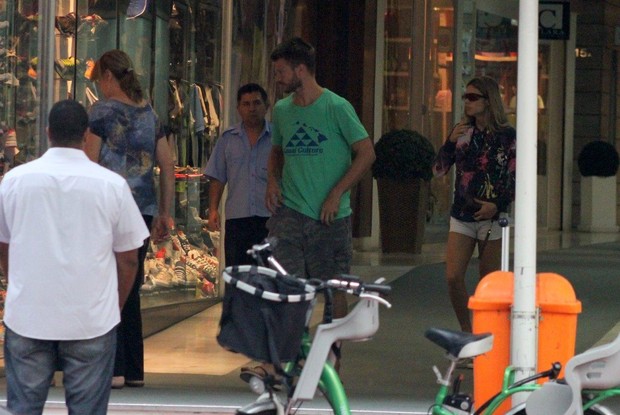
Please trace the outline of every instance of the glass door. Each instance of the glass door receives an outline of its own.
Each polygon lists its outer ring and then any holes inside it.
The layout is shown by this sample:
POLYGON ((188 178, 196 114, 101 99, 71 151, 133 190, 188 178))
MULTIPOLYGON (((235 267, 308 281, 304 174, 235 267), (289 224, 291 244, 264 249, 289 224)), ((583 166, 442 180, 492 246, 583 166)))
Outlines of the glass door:
POLYGON ((392 0, 388 2, 384 18, 385 30, 385 57, 383 74, 384 78, 383 125, 382 132, 398 129, 410 128, 411 119, 410 114, 411 109, 410 94, 411 90, 412 40, 413 3, 400 0, 392 0))

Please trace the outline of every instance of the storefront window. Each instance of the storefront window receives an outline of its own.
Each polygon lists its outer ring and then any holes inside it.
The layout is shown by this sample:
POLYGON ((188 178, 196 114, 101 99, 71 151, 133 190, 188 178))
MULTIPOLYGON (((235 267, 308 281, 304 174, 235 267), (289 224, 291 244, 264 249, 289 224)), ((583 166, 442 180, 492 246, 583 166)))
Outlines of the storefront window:
POLYGON ((384 81, 383 131, 405 128, 411 128, 410 110, 411 78, 412 52, 412 46, 413 3, 397 0, 388 2, 384 18, 385 32, 385 55, 383 75, 384 81))
MULTIPOLYGON (((518 27, 517 22, 511 19, 482 11, 478 11, 476 21, 476 51, 475 58, 476 76, 487 75, 493 77, 499 83, 505 108, 509 122, 516 127, 518 114, 517 109, 518 87, 517 83, 518 35, 518 27)), ((537 146, 537 161, 538 187, 540 194, 546 194, 548 183, 547 173, 549 134, 547 105, 549 93, 549 82, 548 69, 551 54, 549 44, 540 43, 538 58, 538 95, 537 99, 538 119, 537 146)), ((540 197, 537 204, 539 226, 546 226, 548 204, 547 197, 540 197)))
MULTIPOLYGON (((166 2, 148 2, 145 9, 133 10, 130 2, 109 0, 60 0, 55 3, 55 31, 53 101, 69 98, 76 99, 88 108, 103 97, 89 76, 94 63, 106 50, 119 48, 130 56, 148 99, 158 114, 177 164, 174 209, 175 226, 167 242, 150 245, 145 264, 144 284, 142 290, 145 324, 150 332, 163 328, 148 320, 149 310, 173 304, 176 319, 182 318, 185 308, 194 314, 198 309, 195 299, 216 299, 219 293, 217 252, 219 233, 210 234, 205 228, 208 184, 202 172, 219 131, 222 108, 221 89, 221 2, 214 0, 177 0, 166 2)), ((38 15, 38 1, 0 2, 0 40, 9 53, 0 57, 1 72, 15 76, 2 81, 1 87, 0 127, 3 131, 16 130, 20 161, 26 161, 39 156, 36 144, 37 74, 38 54, 36 25, 41 21, 38 15)), ((162 319, 170 325, 171 319, 162 319)))
MULTIPOLYGON (((436 150, 440 148, 451 130, 453 123, 452 103, 453 97, 453 77, 454 9, 450 1, 434 1, 431 13, 431 21, 429 26, 431 43, 430 50, 430 71, 432 78, 426 103, 428 110, 426 118, 427 134, 436 150)), ((447 221, 451 201, 452 187, 450 174, 431 180, 431 190, 429 206, 429 217, 433 223, 443 223, 447 221)))

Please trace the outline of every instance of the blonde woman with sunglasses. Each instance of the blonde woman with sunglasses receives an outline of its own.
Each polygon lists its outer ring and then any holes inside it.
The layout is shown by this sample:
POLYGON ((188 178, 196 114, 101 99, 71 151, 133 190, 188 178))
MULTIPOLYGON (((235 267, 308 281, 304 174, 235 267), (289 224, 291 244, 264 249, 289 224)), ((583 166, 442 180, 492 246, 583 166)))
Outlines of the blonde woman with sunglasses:
POLYGON ((497 222, 501 214, 507 213, 515 195, 516 130, 508 124, 497 81, 485 75, 468 81, 464 95, 464 119, 454 127, 439 151, 433 168, 435 176, 446 175, 454 163, 456 172, 453 202, 450 213, 450 227, 447 244, 446 259, 446 274, 450 299, 462 331, 472 332, 471 320, 467 306, 469 296, 465 284, 465 276, 468 264, 477 245, 478 250, 480 278, 500 268, 501 256, 501 229, 497 222))

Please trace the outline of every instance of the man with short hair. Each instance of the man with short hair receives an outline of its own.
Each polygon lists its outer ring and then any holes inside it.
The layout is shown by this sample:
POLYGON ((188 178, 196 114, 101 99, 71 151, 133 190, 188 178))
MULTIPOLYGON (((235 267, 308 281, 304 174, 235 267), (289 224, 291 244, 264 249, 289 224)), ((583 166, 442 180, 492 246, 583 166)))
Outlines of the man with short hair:
POLYGON ((119 175, 90 161, 82 149, 88 124, 88 116, 84 108, 75 101, 65 100, 55 104, 49 114, 48 135, 50 147, 40 158, 13 169, 7 173, 0 184, 0 264, 8 280, 4 320, 6 328, 4 349, 8 408, 15 413, 42 414, 50 383, 57 367, 64 372, 63 380, 69 413, 92 414, 107 414, 116 345, 116 327, 120 320, 120 311, 132 286, 138 266, 137 251, 149 234, 126 181, 119 175))
POLYGON ((219 206, 225 186, 229 184, 226 202, 225 241, 225 258, 226 266, 252 264, 253 260, 246 252, 254 244, 260 243, 268 234, 265 224, 271 214, 264 205, 267 181, 267 164, 271 148, 271 124, 264 118, 269 107, 267 92, 259 85, 252 82, 240 87, 237 93, 237 109, 241 122, 225 130, 217 142, 206 168, 206 175, 210 177, 208 227, 211 231, 220 230, 220 219, 219 206))
MULTIPOLYGON (((277 83, 290 95, 278 101, 274 107, 272 117, 273 128, 272 149, 269 162, 266 205, 273 214, 267 225, 271 235, 279 240, 273 254, 289 272, 305 278, 329 279, 337 274, 349 273, 352 253, 350 190, 370 168, 375 158, 373 144, 350 102, 318 84, 315 77, 316 55, 314 47, 299 38, 293 38, 277 46, 271 55, 277 83)), ((346 315, 346 300, 343 293, 334 293, 334 318, 346 315)))

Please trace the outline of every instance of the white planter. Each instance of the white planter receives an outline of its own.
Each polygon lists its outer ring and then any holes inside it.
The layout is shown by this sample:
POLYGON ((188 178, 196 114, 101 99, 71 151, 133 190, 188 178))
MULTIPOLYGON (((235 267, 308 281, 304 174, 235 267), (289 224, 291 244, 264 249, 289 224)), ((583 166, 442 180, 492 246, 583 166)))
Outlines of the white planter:
POLYGON ((581 222, 578 228, 580 231, 591 232, 618 232, 618 228, 616 216, 617 202, 617 185, 616 176, 606 177, 601 177, 591 176, 591 177, 581 177, 581 222))

